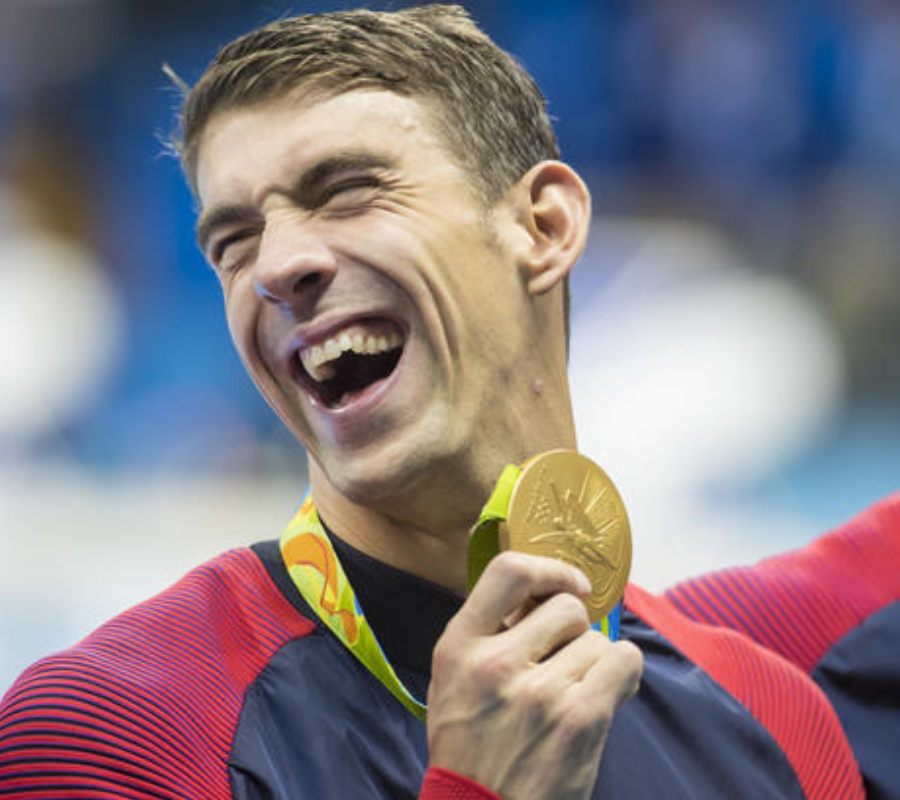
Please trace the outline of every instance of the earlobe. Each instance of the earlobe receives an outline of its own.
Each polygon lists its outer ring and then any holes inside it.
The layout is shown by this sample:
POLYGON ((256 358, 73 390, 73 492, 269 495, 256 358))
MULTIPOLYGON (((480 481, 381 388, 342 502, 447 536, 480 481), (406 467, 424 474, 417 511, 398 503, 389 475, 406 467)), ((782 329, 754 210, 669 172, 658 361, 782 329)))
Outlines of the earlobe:
POLYGON ((520 181, 521 198, 524 203, 524 220, 528 233, 528 245, 522 253, 522 263, 525 270, 529 292, 534 295, 545 293, 564 280, 583 251, 590 223, 591 205, 590 195, 583 181, 571 167, 559 161, 545 161, 534 166, 520 181))

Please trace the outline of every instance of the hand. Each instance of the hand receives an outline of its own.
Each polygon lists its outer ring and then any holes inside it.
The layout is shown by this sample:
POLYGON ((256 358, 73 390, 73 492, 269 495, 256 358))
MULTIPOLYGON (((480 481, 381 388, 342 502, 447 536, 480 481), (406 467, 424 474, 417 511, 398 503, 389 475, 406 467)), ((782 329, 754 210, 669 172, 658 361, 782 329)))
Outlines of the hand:
POLYGON ((508 800, 583 800, 591 795, 608 729, 619 706, 637 691, 643 664, 640 651, 629 642, 612 643, 591 628, 582 599, 591 590, 586 577, 574 568, 554 559, 509 552, 497 556, 488 566, 465 603, 448 625, 435 649, 428 703, 428 738, 431 764, 464 774, 508 800))

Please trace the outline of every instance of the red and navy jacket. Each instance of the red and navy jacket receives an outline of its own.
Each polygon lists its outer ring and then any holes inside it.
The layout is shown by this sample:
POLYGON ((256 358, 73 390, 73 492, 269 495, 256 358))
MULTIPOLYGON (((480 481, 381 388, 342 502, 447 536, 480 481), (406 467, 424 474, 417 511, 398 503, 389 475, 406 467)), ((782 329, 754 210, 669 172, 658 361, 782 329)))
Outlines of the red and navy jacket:
MULTIPOLYGON (((0 704, 0 799, 74 798, 295 800, 364 798, 484 800, 496 796, 466 777, 429 767, 425 729, 314 617, 287 575, 275 541, 227 553, 195 570, 166 591, 120 615, 70 649, 36 663, 19 678, 0 704)), ((787 798, 897 800, 900 796, 900 493, 804 549, 745 568, 727 570, 683 583, 660 597, 629 586, 622 630, 646 656, 641 691, 617 713, 604 752, 594 797, 612 800, 787 798)), ((445 590, 380 563, 336 540, 337 551, 373 628, 402 680, 416 695, 426 695, 433 645, 462 600, 445 590)))

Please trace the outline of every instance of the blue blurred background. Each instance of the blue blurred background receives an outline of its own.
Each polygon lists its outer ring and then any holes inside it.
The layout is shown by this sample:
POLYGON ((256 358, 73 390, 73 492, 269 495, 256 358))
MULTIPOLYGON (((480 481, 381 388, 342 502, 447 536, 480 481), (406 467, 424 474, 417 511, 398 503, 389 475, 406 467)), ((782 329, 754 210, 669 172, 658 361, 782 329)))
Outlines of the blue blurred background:
MULTIPOLYGON (((582 449, 597 458, 618 481, 633 513, 637 579, 654 588, 696 571, 798 545, 900 486, 900 6, 893 0, 689 0, 677 2, 495 0, 464 3, 492 36, 526 65, 548 96, 565 158, 582 172, 595 194, 597 217, 590 247, 574 281, 573 381, 582 449)), ((277 536, 306 486, 304 456, 257 396, 230 347, 216 282, 194 246, 192 200, 166 147, 180 96, 161 71, 164 62, 192 84, 221 43, 280 14, 350 7, 353 3, 258 3, 227 0, 6 0, 0 6, 0 691, 34 658, 71 643, 112 613, 164 586, 194 564, 229 546, 277 536)))

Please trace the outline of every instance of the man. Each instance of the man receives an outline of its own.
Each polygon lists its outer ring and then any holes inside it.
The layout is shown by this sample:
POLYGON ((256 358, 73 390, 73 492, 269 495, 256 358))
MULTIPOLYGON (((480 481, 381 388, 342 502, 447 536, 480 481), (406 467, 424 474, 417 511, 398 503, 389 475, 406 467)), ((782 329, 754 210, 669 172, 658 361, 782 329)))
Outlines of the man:
POLYGON ((896 667, 877 644, 898 630, 900 503, 896 498, 804 553, 684 585, 662 599, 630 587, 618 644, 591 629, 581 598, 591 589, 583 574, 559 561, 512 553, 497 556, 465 597, 468 534, 502 469, 544 451, 577 446, 566 377, 566 280, 584 245, 590 216, 589 193, 573 170, 561 162, 540 94, 526 74, 455 7, 434 6, 388 14, 364 11, 281 20, 226 46, 184 101, 182 161, 201 208, 197 239, 222 283, 230 331, 249 375, 309 454, 311 494, 281 540, 234 551, 194 571, 172 588, 112 621, 75 648, 34 665, 10 691, 0 714, 0 794, 13 797, 400 798, 859 798, 897 796, 897 772, 878 739, 896 727, 896 667), (860 653, 886 661, 877 683, 855 684, 838 673, 860 653), (863 618, 870 626, 831 664, 832 647, 854 637, 863 618))

